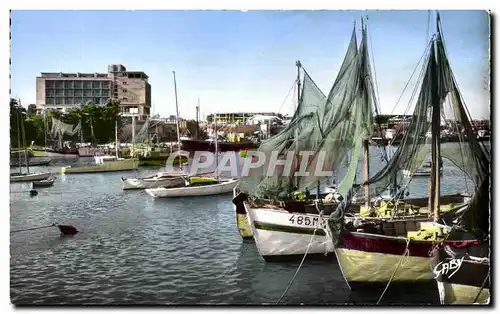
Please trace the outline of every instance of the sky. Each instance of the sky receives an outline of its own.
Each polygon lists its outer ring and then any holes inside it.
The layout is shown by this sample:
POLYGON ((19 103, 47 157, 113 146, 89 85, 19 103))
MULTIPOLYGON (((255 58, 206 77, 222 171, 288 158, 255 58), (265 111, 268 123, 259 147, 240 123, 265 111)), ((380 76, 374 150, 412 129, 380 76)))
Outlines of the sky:
MULTIPOLYGON (((193 119, 198 98, 202 115, 218 112, 269 112, 292 113, 294 96, 287 96, 296 78, 295 60, 299 60, 312 78, 325 94, 329 92, 345 54, 355 19, 360 40, 360 16, 368 14, 369 49, 373 58, 380 102, 381 114, 404 114, 420 68, 399 104, 398 99, 424 51, 430 37, 435 31, 435 12, 422 11, 317 11, 36 11, 11 11, 11 84, 12 96, 21 99, 23 104, 35 103, 36 95, 35 78, 42 72, 107 72, 107 64, 124 64, 128 70, 143 71, 148 75, 152 90, 153 112, 165 116, 176 113, 172 71, 176 72, 180 116, 193 119)), ((490 118, 489 76, 489 17, 486 11, 440 11, 443 33, 450 62, 468 109, 474 119, 490 118)))

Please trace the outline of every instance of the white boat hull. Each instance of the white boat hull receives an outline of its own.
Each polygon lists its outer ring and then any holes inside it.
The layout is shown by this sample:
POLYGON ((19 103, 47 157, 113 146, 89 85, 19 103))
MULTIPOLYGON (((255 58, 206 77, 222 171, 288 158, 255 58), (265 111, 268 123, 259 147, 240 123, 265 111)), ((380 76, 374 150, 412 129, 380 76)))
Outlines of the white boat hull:
POLYGON ((184 184, 185 180, 179 176, 174 176, 170 177, 163 177, 157 178, 159 177, 145 178, 132 178, 122 179, 122 190, 141 189, 152 189, 161 187, 165 187, 167 188, 177 186, 184 184))
POLYGON ((216 195, 220 194, 231 193, 239 181, 235 179, 230 179, 230 180, 221 182, 216 184, 196 186, 188 186, 176 188, 165 188, 163 187, 145 190, 148 194, 155 198, 183 197, 216 195))
POLYGON ((300 255, 304 255, 307 249, 308 254, 323 254, 333 252, 333 245, 330 245, 331 241, 328 241, 325 230, 322 226, 326 226, 327 217, 322 217, 322 223, 318 214, 304 214, 290 213, 284 210, 263 208, 253 208, 249 206, 247 202, 244 202, 248 220, 252 229, 254 239, 260 254, 266 260, 271 260, 300 255), (311 243, 311 237, 317 225, 318 227, 311 243))
POLYGON ((36 173, 21 175, 15 176, 11 176, 10 178, 10 182, 28 182, 35 181, 44 180, 50 177, 52 173, 48 172, 43 172, 41 173, 36 173))

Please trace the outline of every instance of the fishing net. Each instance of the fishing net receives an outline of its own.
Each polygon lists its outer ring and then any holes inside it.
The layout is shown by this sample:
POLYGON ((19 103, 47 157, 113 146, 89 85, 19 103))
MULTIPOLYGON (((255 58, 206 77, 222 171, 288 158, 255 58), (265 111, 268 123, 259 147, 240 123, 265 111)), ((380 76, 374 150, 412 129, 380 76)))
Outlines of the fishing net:
MULTIPOLYGON (((369 179, 370 194, 377 194, 397 182, 402 182, 406 173, 413 174, 431 152, 430 136, 433 101, 433 94, 435 92, 441 105, 441 128, 454 132, 448 136, 458 136, 457 143, 441 143, 440 148, 440 155, 450 161, 467 176, 468 181, 472 181, 476 188, 483 183, 484 178, 489 176, 489 155, 485 148, 479 143, 471 125, 470 120, 447 57, 444 44, 440 34, 428 45, 428 53, 422 81, 420 85, 420 90, 410 124, 401 142, 386 165, 369 179)), ((443 129, 441 133, 441 141, 445 142, 447 137, 443 129)))
POLYGON ((323 94, 305 70, 301 95, 297 109, 291 121, 284 130, 261 144, 256 155, 250 151, 246 157, 256 156, 260 153, 266 157, 262 166, 251 169, 249 175, 242 177, 239 187, 242 192, 260 198, 287 200, 294 190, 311 190, 320 182, 330 178, 333 172, 348 154, 352 155, 348 170, 339 187, 339 192, 344 195, 351 187, 356 173, 359 154, 363 140, 371 138, 372 114, 371 106, 373 90, 370 74, 370 67, 366 39, 366 30, 364 27, 362 40, 358 50, 354 29, 349 46, 340 70, 328 97, 323 94), (276 165, 278 159, 285 163, 282 165, 276 165))
POLYGON ((65 123, 57 119, 53 118, 52 117, 51 135, 55 137, 60 136, 67 135, 72 136, 80 132, 81 128, 81 123, 79 123, 74 128, 72 124, 65 123))

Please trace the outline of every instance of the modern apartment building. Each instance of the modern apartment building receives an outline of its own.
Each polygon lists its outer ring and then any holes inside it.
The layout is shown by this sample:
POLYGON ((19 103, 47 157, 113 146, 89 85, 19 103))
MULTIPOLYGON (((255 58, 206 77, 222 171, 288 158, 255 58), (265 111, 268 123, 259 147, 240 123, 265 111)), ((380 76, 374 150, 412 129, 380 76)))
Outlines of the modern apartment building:
POLYGON ((63 111, 72 108, 89 103, 100 104, 106 104, 110 98, 120 101, 122 111, 126 116, 132 112, 136 112, 139 120, 144 120, 150 115, 151 103, 151 86, 148 82, 148 77, 144 72, 138 71, 129 71, 121 64, 109 65, 107 73, 42 73, 36 80, 36 104, 37 110, 51 109, 55 109, 63 111))

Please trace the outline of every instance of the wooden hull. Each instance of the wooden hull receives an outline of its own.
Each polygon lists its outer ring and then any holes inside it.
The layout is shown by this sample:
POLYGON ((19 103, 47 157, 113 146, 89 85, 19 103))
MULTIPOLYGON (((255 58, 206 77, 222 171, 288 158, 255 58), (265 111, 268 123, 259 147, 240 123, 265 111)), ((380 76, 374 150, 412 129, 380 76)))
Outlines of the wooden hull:
MULTIPOLYGON (((248 240, 253 238, 253 232, 247 217, 247 213, 244 205, 242 204, 233 204, 233 207, 235 211, 236 222, 240 236, 244 239, 248 239, 248 240)), ((233 199, 239 194, 239 190, 236 186, 233 190, 233 199)))
POLYGON ((53 186, 54 182, 54 180, 42 180, 40 181, 35 181, 32 183, 32 187, 35 188, 40 188, 53 186))
POLYGON ((138 168, 139 161, 136 159, 125 159, 121 160, 99 164, 83 167, 65 167, 61 168, 61 173, 66 174, 77 174, 90 173, 109 172, 124 171, 133 170, 138 168))
MULTIPOLYGON (((431 266, 436 278, 441 304, 490 304, 490 287, 491 283, 490 276, 490 262, 489 258, 472 258, 463 254, 449 247, 445 250, 443 246, 440 246, 431 259, 431 266), (453 256, 448 254, 447 251, 453 251, 453 256)), ((489 252, 488 243, 483 243, 483 253, 489 252)))
POLYGON ((30 182, 35 181, 44 180, 50 177, 52 173, 48 172, 45 172, 41 173, 36 173, 23 175, 11 176, 10 178, 10 182, 30 182))
POLYGON ((152 189, 146 189, 145 191, 150 195, 155 198, 165 198, 182 197, 205 196, 222 194, 231 193, 239 181, 235 179, 230 179, 230 180, 221 182, 216 184, 196 186, 188 186, 176 188, 163 188, 163 187, 152 189))
MULTIPOLYGON (((429 265, 429 254, 435 245, 432 241, 418 240, 410 240, 408 246, 408 256, 403 256, 407 247, 407 238, 401 237, 367 233, 343 231, 340 235, 339 247, 335 249, 337 259, 344 277, 352 290, 374 287, 385 287, 388 283, 395 284, 409 284, 426 282, 430 283, 434 282, 434 286, 437 287, 433 273, 429 265)), ((446 241, 445 243, 453 247, 461 247, 473 250, 480 244, 476 241, 446 241)))

